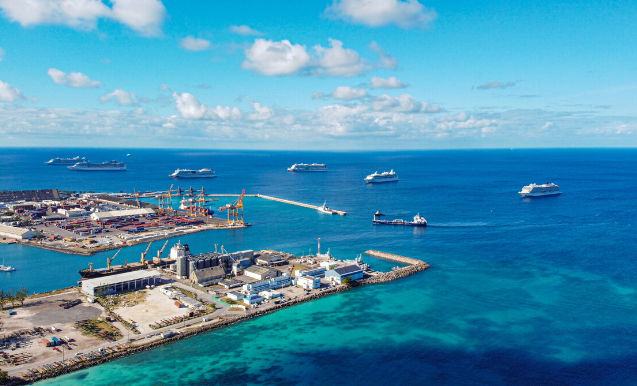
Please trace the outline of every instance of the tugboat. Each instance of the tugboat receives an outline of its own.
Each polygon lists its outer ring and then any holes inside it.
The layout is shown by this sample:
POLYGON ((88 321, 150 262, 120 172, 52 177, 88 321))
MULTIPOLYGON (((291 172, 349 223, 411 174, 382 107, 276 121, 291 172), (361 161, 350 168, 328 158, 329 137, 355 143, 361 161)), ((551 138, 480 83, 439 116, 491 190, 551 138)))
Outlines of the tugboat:
POLYGON ((392 221, 382 220, 376 218, 382 216, 386 215, 378 211, 374 215, 373 224, 378 225, 401 225, 419 227, 424 227, 428 225, 426 219, 418 214, 414 216, 413 221, 408 222, 401 219, 396 219, 392 221))

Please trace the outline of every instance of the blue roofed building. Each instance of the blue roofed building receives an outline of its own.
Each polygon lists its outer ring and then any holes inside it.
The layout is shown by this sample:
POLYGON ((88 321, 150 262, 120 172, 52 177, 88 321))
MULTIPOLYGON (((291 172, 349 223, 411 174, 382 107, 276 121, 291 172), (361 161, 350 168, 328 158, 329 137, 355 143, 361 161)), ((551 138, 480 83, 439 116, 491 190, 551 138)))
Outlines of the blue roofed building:
POLYGON ((352 281, 362 279, 363 277, 363 270, 359 266, 355 265, 349 265, 329 270, 325 272, 325 278, 329 279, 333 282, 341 282, 348 277, 350 277, 352 281))

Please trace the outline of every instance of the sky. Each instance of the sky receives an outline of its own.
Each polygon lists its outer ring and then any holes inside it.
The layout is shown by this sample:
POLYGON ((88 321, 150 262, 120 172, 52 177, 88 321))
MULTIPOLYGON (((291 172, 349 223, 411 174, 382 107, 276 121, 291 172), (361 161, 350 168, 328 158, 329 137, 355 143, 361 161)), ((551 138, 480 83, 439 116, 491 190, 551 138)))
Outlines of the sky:
POLYGON ((0 0, 0 146, 198 148, 220 149, 369 150, 561 147, 637 147, 637 1, 522 1, 334 0, 312 1, 24 0, 0 0))

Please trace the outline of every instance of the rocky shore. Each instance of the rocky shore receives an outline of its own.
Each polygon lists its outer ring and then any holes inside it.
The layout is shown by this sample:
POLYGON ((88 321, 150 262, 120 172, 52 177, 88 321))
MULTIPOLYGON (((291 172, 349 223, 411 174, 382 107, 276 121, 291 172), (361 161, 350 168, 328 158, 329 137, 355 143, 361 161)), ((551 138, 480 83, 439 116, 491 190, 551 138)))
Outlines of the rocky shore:
POLYGON ((421 260, 375 251, 366 251, 388 255, 393 260, 402 262, 411 265, 387 272, 382 272, 377 274, 349 284, 343 284, 328 288, 297 299, 293 299, 266 309, 250 310, 245 314, 224 318, 217 322, 212 322, 199 327, 191 328, 171 337, 137 347, 132 347, 128 349, 54 370, 28 378, 12 378, 7 385, 21 385, 59 376, 90 367, 112 361, 126 356, 135 354, 207 332, 227 327, 243 321, 258 317, 305 302, 310 301, 365 285, 389 282, 411 275, 429 268, 428 264, 421 260))

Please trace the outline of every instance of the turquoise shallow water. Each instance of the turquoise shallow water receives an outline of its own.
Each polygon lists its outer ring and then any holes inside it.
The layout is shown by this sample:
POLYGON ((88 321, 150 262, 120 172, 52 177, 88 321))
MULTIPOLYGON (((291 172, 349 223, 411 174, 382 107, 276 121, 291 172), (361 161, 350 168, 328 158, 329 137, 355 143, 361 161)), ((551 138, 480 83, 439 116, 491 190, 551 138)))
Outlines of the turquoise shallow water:
MULTIPOLYGON (((327 198, 329 206, 349 212, 346 217, 321 215, 311 210, 252 198, 246 200, 246 217, 254 226, 245 230, 200 233, 181 238, 196 252, 213 249, 216 242, 230 250, 272 248, 298 253, 316 248, 316 237, 338 257, 350 258, 371 248, 422 258, 432 265, 432 269, 396 282, 366 287, 287 309, 255 320, 42 383, 59 385, 286 384, 362 384, 617 385, 636 385, 637 295, 634 228, 637 150, 570 150, 464 151, 399 153, 188 153, 176 151, 148 151, 141 154, 123 149, 137 157, 124 175, 78 178, 61 170, 35 176, 20 174, 0 176, 0 184, 8 188, 49 187, 87 190, 168 188, 166 175, 176 167, 213 165, 221 177, 204 183, 207 191, 225 192, 246 190, 317 204, 327 198), (431 224, 426 230, 371 226, 371 214, 380 209, 392 218, 408 218, 419 211, 431 224), (519 198, 516 193, 524 184, 549 180, 560 184, 564 195, 533 200, 519 198), (327 162, 331 172, 319 175, 290 175, 281 170, 295 162, 327 162), (366 173, 395 168, 402 180, 395 184, 368 186, 361 182, 366 173), (154 165, 145 174, 137 169, 142 165, 154 165)), ((73 283, 78 277, 76 272, 90 261, 101 262, 105 255, 90 257, 70 256, 16 246, 0 246, 9 263, 19 270, 0 279, 3 287, 24 284, 37 292, 73 283)), ((8 170, 6 160, 33 155, 21 148, 0 156, 1 170, 8 170)), ((124 249, 116 259, 137 260, 143 246, 124 249)), ((366 256, 374 268, 386 270, 395 264, 366 256)), ((106 149, 77 153, 95 158, 106 149)))

